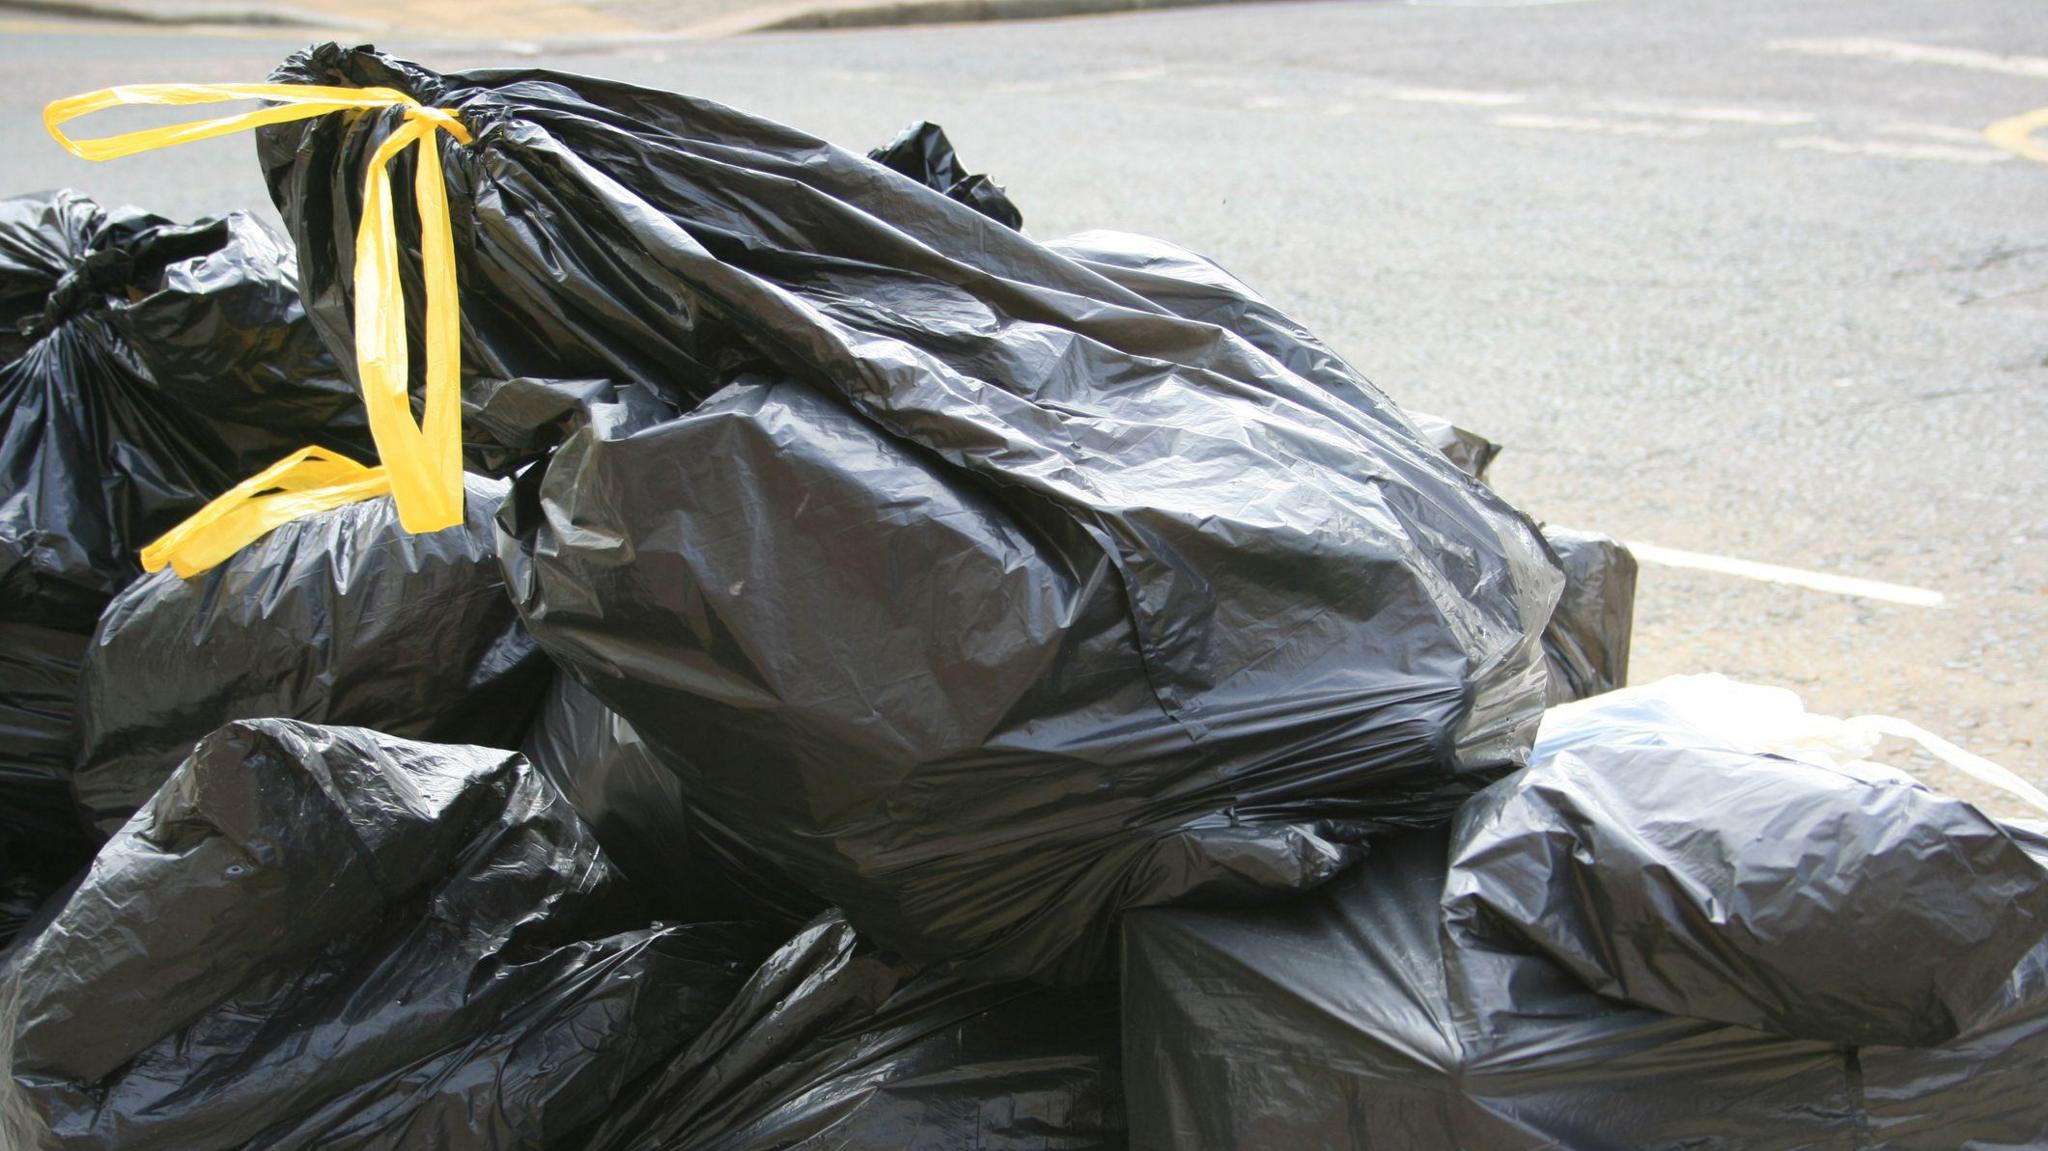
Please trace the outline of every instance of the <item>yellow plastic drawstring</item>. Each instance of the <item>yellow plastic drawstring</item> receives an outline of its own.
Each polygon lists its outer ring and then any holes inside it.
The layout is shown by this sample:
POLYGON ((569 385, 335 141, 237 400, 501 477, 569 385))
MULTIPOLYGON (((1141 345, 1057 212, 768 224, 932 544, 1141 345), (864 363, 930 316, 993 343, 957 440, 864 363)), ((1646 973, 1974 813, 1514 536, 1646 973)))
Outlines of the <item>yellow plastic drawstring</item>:
POLYGON ((276 527, 316 511, 389 492, 405 529, 418 534, 463 523, 463 485, 460 446, 460 328, 451 223, 435 133, 442 130, 466 144, 471 134, 453 111, 429 107, 394 89, 275 84, 152 84, 116 87, 54 101, 45 108, 44 124, 60 145, 81 158, 98 161, 340 111, 401 106, 406 119, 374 152, 365 175, 364 203, 355 241, 354 314, 358 375, 380 466, 368 468, 322 448, 304 448, 230 490, 143 550, 143 565, 150 572, 169 564, 184 578, 208 569, 276 527), (420 221, 426 344, 423 419, 414 421, 409 399, 407 334, 388 163, 405 148, 418 143, 415 194, 420 221), (244 99, 274 100, 274 105, 250 112, 94 139, 72 140, 60 128, 71 119, 120 105, 191 105, 244 99))

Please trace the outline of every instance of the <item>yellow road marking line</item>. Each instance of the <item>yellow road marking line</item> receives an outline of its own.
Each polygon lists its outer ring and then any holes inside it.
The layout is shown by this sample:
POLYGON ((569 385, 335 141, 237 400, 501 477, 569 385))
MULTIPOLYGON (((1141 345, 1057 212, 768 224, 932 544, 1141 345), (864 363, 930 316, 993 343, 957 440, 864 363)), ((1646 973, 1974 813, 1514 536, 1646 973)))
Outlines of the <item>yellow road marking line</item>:
POLYGON ((2048 107, 2043 107, 1995 122, 1983 129, 1983 137, 1996 147, 2037 162, 2048 163, 2048 144, 2037 143, 2031 138, 2034 133, 2048 128, 2048 107))

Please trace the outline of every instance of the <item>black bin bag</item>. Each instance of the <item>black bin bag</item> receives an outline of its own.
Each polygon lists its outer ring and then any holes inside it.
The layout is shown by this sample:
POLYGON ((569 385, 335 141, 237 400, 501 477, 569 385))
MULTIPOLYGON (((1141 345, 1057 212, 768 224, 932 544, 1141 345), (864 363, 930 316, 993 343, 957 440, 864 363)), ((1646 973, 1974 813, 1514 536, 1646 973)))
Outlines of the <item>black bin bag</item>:
POLYGON ((0 970, 0 1142, 13 1149, 445 1149, 562 1147, 717 1016, 774 941, 730 923, 630 929, 632 912, 594 840, 557 793, 514 752, 397 740, 364 729, 264 720, 233 723, 206 737, 168 783, 107 845, 61 911, 0 970))
POLYGON ((630 725, 566 672, 556 678, 520 750, 570 802, 650 911, 661 917, 686 921, 739 919, 796 929, 824 909, 820 902, 743 843, 716 839, 691 814, 679 778, 630 725))
POLYGON ((1608 692, 1626 685, 1633 627, 1637 561, 1625 545, 1607 535, 1545 524, 1541 532, 1560 562, 1565 575, 1564 591, 1542 638, 1549 678, 1548 702, 1553 706, 1608 692))
POLYGON ((807 925, 762 964, 724 1013, 678 1055, 634 1085, 583 1145, 585 1151, 1118 1151, 1125 1146, 1117 989, 1112 983, 1055 989, 1031 983, 974 984, 879 950, 858 936, 840 914, 830 912, 807 925))
POLYGON ((1663 1011, 1844 1045, 1929 1046, 1953 1040, 1997 1004, 2015 964, 2048 937, 2048 872, 2006 827, 1966 802, 1942 795, 1887 767, 1802 762, 1737 750, 1645 718, 1630 698, 1620 696, 1560 710, 1535 765, 1479 795, 1460 812, 1443 906, 1451 932, 1506 934, 1606 995, 1663 1011))
MULTIPOLYGON (((277 75, 284 82, 394 86, 464 117, 474 143, 443 142, 463 307, 464 363, 483 375, 615 379, 667 390, 687 412, 655 426, 599 421, 566 437, 505 526, 508 579, 530 629, 679 772, 686 800, 714 834, 750 844, 883 946, 922 961, 954 960, 986 978, 1081 977, 1101 969, 1118 909, 1191 898, 1241 899, 1316 885, 1342 869, 1371 829, 1443 820, 1464 795, 1523 759, 1544 690, 1539 641, 1560 577, 1529 523, 1425 443, 1384 397, 1334 359, 1307 378, 1231 329, 1185 317, 915 181, 799 133, 704 101, 530 69, 440 76, 371 52, 328 45, 292 57, 277 75)), ((362 164, 395 117, 375 113, 268 127, 259 138, 273 193, 300 246, 315 322, 346 331, 349 245, 362 164)))
POLYGON ((286 523, 217 566, 188 580, 165 568, 130 585, 108 606, 86 650, 79 686, 79 750, 73 785, 81 807, 109 834, 152 795, 203 736, 231 720, 276 717, 369 726, 400 738, 518 748, 554 669, 519 622, 495 560, 492 520, 507 483, 473 476, 466 480, 466 522, 419 536, 403 531, 389 495, 349 504, 286 523))
MULTIPOLYGON (((1144 910, 1125 919, 1122 998, 1132 1147, 1144 1149, 1455 1147, 1465 1151, 1649 1151, 1655 1149, 1946 1151, 1961 1147, 2034 1147, 2048 1140, 2048 1099, 2037 1087, 2048 1070, 2048 947, 1960 949, 1939 932, 1905 955, 1890 944, 1916 911, 1865 918, 1872 902, 1856 899, 1831 934, 1797 929, 1785 937, 1805 949, 1806 973, 1791 982, 1771 977, 1772 956, 1736 924, 1710 922, 1689 894, 1668 900, 1661 920, 1601 921, 1544 894, 1576 881, 1584 903, 1641 907, 1658 884, 1681 888, 1718 847, 1763 869, 1803 846, 1777 837, 1791 826, 1762 819, 1741 842, 1715 819, 1731 809, 1698 792, 1648 813, 1649 799, 1577 810, 1573 833, 1553 832, 1552 850, 1600 849, 1634 829, 1668 843, 1701 822, 1694 866, 1627 876, 1623 862, 1538 876, 1522 864, 1535 853, 1492 837, 1496 805, 1511 801, 1543 765, 1475 798, 1453 827, 1419 833, 1378 847, 1361 867, 1293 904, 1255 910, 1144 910), (1856 973, 1862 989, 1887 980, 1908 989, 1936 956, 1955 970, 1952 986, 1991 986, 1958 1034, 1933 1046, 1897 1046, 1790 1037, 1710 1019, 1669 1014, 1598 992, 1541 937, 1581 929, 1575 947, 1657 957, 1674 976, 1705 974, 1689 1007, 1780 998, 1800 1011, 1838 1004, 1856 988, 1826 983, 1851 961, 1903 963, 1911 974, 1856 973), (1709 972, 1697 947, 1713 938, 1727 953, 1726 967, 1709 972), (1474 914, 1475 885, 1497 901, 1474 914)), ((1807 878, 1840 884, 1865 849, 1829 832, 1804 842, 1812 863, 1798 875, 1748 875, 1797 906, 1807 878)), ((1966 893, 1957 913, 1984 918, 1984 899, 2017 864, 1980 846, 1962 850, 1997 860, 1982 889, 1966 893)), ((2006 844, 2048 863, 2048 841, 2008 826, 2006 844)), ((1791 801, 1804 819, 1824 827, 1828 788, 1791 801)), ((1890 828, 1910 843, 1929 825, 1901 809, 1890 828)), ((1700 788, 1740 791, 1703 759, 1700 788)), ((1839 804, 1844 830, 1880 831, 1839 804)), ((1930 876, 1953 875, 1953 862, 1927 858, 1930 876)), ((1750 774, 1768 777, 1782 761, 1753 762, 1750 774)), ((1862 1000, 1896 1017, 1899 1007, 1862 1000)))
POLYGON ((95 621, 108 598, 142 573, 137 551, 249 472, 309 442, 355 452, 368 445, 359 406, 303 313, 290 251, 243 214, 183 225, 130 208, 107 209, 74 192, 0 199, 0 886, 30 902, 84 865, 94 840, 72 809, 68 782, 78 665, 95 621))

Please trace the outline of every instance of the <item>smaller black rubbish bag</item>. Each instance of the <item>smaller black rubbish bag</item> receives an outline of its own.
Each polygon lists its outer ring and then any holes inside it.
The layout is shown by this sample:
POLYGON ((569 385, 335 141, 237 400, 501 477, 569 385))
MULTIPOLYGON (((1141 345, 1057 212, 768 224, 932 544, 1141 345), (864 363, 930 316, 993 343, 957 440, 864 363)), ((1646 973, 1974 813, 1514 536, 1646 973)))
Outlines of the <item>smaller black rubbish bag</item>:
POLYGON ((1607 692, 1626 685, 1633 626, 1637 562, 1625 545, 1606 535, 1547 525, 1541 531, 1565 571, 1564 590, 1542 637, 1549 680, 1548 701, 1553 706, 1607 692))
POLYGON ((2048 1099, 2038 1089, 2048 1069, 2048 944, 2027 953, 1978 1025, 1937 1048, 1845 1047, 1655 1012, 1595 994, 1555 963, 1497 940, 1444 930, 1439 908, 1450 836, 1438 829, 1385 845, 1352 873, 1288 906, 1239 911, 1145 910, 1126 918, 1123 998, 1132 1147, 1141 1151, 1226 1151, 1254 1147, 1341 1151, 1364 1147, 1458 1148, 1462 1151, 1735 1151, 1954 1151, 1957 1147, 2039 1147, 2048 1137, 2048 1099))
POLYGON ((627 722, 565 671, 557 676, 522 747, 523 753, 570 801, 649 910, 662 918, 690 921, 733 919, 779 924, 791 931, 824 910, 824 904, 736 839, 719 835, 716 827, 685 804, 681 781, 627 722))
POLYGON ((1450 930, 1508 935, 1603 994, 1662 1011, 1844 1045, 1930 1046, 1953 1039, 1994 1005, 2016 963, 2048 936, 2048 873, 2003 825, 1964 801, 1937 794, 1902 773, 1875 765, 1811 763, 1748 753, 1666 725, 1643 725, 1640 710, 1626 694, 1565 709, 1545 730, 1576 729, 1570 746, 1540 745, 1536 764, 1475 797, 1458 815, 1444 904, 1450 930))
POLYGON ((2048 841, 1868 765, 1828 768, 1743 752, 1702 737, 1681 702, 1633 691, 1553 711, 1530 768, 1471 799, 1452 825, 1386 844, 1356 870, 1294 904, 1260 910, 1143 910, 1125 919, 1123 993, 1132 1146, 1146 1149, 1450 1147, 1473 1151, 1719 1148, 1944 1151, 1963 1146, 2038 1146, 2048 1139, 2048 950, 2038 913, 2048 841), (1652 1000, 1693 1014, 1675 1015, 1639 1003, 1652 1000))
POLYGON ((245 475, 310 442, 359 453, 368 446, 361 407, 306 319, 289 250, 244 214, 183 225, 130 208, 108 209, 72 191, 0 199, 0 886, 49 891, 89 860, 93 838, 71 807, 69 788, 77 669, 86 639, 108 598, 141 574, 137 551, 245 475))
POLYGON ((1125 1146, 1116 986, 1107 983, 1061 989, 1025 984, 976 985, 874 950, 835 912, 812 922, 762 964, 725 1013, 679 1056, 628 1091, 584 1151, 1056 1151, 1114 1151, 1125 1146))
POLYGON ((540 775, 513 752, 397 740, 363 729, 266 720, 233 723, 207 737, 143 810, 109 843, 54 920, 17 951, 0 976, 0 1142, 17 1149, 504 1149, 567 1146, 569 1134, 606 1113, 621 1090, 690 1040, 722 1010, 772 943, 752 929, 722 923, 623 931, 632 911, 588 831, 540 775))
POLYGON ((389 495, 349 504, 286 523, 216 567, 187 580, 167 568, 138 581, 113 599, 87 648, 79 688, 80 749, 72 782, 78 799, 103 831, 112 832, 154 793, 203 735, 232 720, 277 717, 369 726, 401 738, 518 748, 554 669, 518 621, 495 559, 494 516, 508 484, 472 476, 466 480, 466 522, 419 536, 403 530, 389 495))

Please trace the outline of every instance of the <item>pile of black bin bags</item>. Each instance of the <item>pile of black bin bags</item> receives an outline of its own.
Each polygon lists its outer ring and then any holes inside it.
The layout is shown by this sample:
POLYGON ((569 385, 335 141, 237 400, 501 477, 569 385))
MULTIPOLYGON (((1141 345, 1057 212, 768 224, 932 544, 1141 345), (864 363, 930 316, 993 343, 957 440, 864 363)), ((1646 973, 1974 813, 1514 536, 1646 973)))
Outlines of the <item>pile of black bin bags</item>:
POLYGON ((84 867, 98 839, 72 805, 76 680, 97 619, 111 598, 142 575, 137 551, 246 475, 309 442, 357 454, 369 450, 361 405, 304 314, 290 251, 242 213, 183 225, 133 209, 109 209, 67 191, 0 200, 0 948, 13 937, 38 902, 84 867))
MULTIPOLYGON (((542 647, 623 717, 680 779, 699 836, 717 852, 757 853, 880 945, 985 979, 1086 982, 1112 970, 1117 912, 1176 900, 1249 901, 1319 885, 1356 860, 1372 834, 1442 822, 1465 797, 1522 762, 1547 686, 1541 638, 1563 580, 1531 523, 1428 444, 1390 401, 1296 326, 1201 262, 1155 242, 1046 244, 877 162, 717 105, 600 80, 524 71, 436 75, 377 53, 326 46, 287 60, 277 78, 297 83, 388 86, 461 113, 476 142, 447 152, 466 363, 496 377, 605 378, 662 392, 672 410, 648 415, 602 404, 521 480, 500 522, 500 557, 522 620, 542 647)), ((376 114, 276 125, 258 137, 274 197, 300 248, 313 322, 340 333, 348 324, 346 257, 362 163, 392 119, 376 114)))
POLYGON ((438 75, 369 50, 323 45, 288 59, 278 82, 391 87, 459 113, 475 141, 442 144, 461 284, 466 522, 410 536, 382 497, 289 522, 203 574, 140 573, 134 551, 236 479, 305 442, 370 459, 352 386, 351 273, 363 164, 399 114, 368 111, 264 128, 258 152, 304 271, 242 217, 184 228, 68 198, 10 202, 0 224, 9 419, 0 707, 22 732, 1 765, 4 890, 28 925, 0 962, 0 1144, 11 1148, 1103 1151, 1127 1147, 1895 1147, 2039 1144, 2048 1134, 2034 1051, 2048 1059, 2048 841, 1874 768, 1782 761, 1657 719, 1613 689, 1626 683, 1636 564, 1614 539, 1532 523, 1484 483, 1498 445, 1438 418, 1402 411, 1313 336, 1215 264, 1165 242, 1108 232, 1038 243, 1007 196, 924 123, 865 158, 710 102, 536 70, 438 75), (147 323, 146 311, 212 290, 234 322, 147 323))

